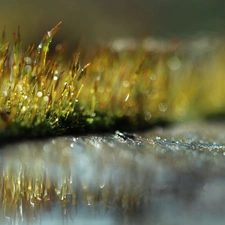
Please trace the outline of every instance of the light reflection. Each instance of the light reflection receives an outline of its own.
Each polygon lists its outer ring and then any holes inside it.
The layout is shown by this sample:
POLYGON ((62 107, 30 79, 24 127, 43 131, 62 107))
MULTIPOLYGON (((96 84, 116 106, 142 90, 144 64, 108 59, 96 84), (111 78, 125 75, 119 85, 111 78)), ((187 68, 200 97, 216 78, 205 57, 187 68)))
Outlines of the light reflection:
MULTIPOLYGON (((204 187, 205 183, 204 179, 198 176, 190 179, 189 172, 185 173, 188 168, 203 170, 210 165, 206 154, 200 157, 199 153, 193 154, 192 145, 198 146, 195 139, 187 138, 194 143, 186 144, 181 137, 171 140, 167 137, 162 135, 162 130, 158 129, 157 133, 153 133, 146 138, 141 138, 137 135, 128 134, 117 131, 119 135, 76 137, 63 137, 51 139, 5 146, 0 153, 1 171, 0 181, 1 207, 2 213, 0 217, 1 224, 27 224, 36 225, 40 220, 42 224, 63 224, 82 224, 83 219, 95 218, 99 223, 107 222, 103 224, 117 225, 128 224, 133 224, 139 224, 138 219, 144 220, 148 224, 149 218, 154 217, 154 213, 148 216, 152 207, 166 206, 166 210, 171 210, 171 204, 176 212, 175 192, 179 187, 178 199, 186 207, 185 192, 190 189, 180 188, 186 181, 193 185, 190 193, 199 193, 199 188, 204 187), (122 216, 121 223, 118 222, 118 215, 122 216), (188 155, 185 159, 184 154, 188 155)), ((212 154, 214 163, 224 159, 224 148, 219 141, 214 141, 208 148, 208 153, 212 154)), ((191 203, 188 197, 188 203, 192 207, 196 202, 191 203)), ((203 146, 205 139, 198 144, 203 146)), ((173 211, 167 211, 173 216, 173 211)), ((173 137, 176 137, 173 130, 173 137)), ((223 193, 221 188, 220 196, 223 193)), ((85 224, 93 224, 88 222, 85 224)))
MULTIPOLYGON (((0 184, 2 192, 2 208, 8 216, 10 223, 14 224, 35 224, 34 221, 38 221, 43 216, 37 216, 46 210, 51 211, 60 206, 64 213, 65 218, 75 215, 69 213, 72 208, 89 206, 94 207, 99 204, 106 208, 110 205, 114 205, 114 207, 122 207, 124 211, 132 207, 129 200, 136 198, 136 193, 132 191, 127 194, 126 198, 121 196, 121 193, 126 192, 130 182, 125 179, 130 179, 129 170, 126 168, 128 164, 134 162, 133 153, 120 149, 114 150, 114 145, 106 145, 104 138, 96 137, 96 141, 91 139, 87 140, 84 148, 80 144, 82 139, 76 138, 67 139, 63 138, 54 138, 53 140, 36 142, 25 142, 18 145, 5 147, 4 151, 0 154, 0 159, 4 159, 4 165, 2 177, 4 185, 0 184), (119 186, 121 191, 116 191, 119 186), (117 169, 115 174, 115 165, 117 169), (9 150, 13 147, 13 151, 9 150), (111 157, 115 158, 112 161, 111 157)), ((5 220, 1 217, 0 220, 5 220)))

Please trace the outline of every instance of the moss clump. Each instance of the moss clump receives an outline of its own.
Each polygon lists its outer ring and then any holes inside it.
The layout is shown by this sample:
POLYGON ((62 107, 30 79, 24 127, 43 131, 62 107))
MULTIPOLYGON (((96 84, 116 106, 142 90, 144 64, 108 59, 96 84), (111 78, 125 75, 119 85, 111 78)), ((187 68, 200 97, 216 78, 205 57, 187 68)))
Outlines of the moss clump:
POLYGON ((22 136, 42 136, 50 134, 61 134, 87 131, 111 130, 119 127, 123 130, 131 130, 150 126, 160 121, 178 121, 206 114, 225 111, 225 94, 223 73, 225 69, 223 61, 224 52, 221 47, 213 50, 210 56, 204 57, 204 60, 195 61, 192 57, 186 57, 185 53, 174 50, 158 52, 147 51, 140 46, 136 50, 114 51, 109 48, 98 48, 94 53, 90 53, 91 62, 81 67, 80 54, 75 54, 70 63, 64 61, 62 55, 63 49, 59 49, 52 56, 48 56, 49 46, 53 36, 58 30, 62 23, 58 23, 53 29, 46 33, 38 46, 29 45, 26 51, 21 50, 21 45, 20 31, 14 35, 15 42, 12 48, 5 40, 5 30, 0 47, 0 127, 1 137, 22 136))

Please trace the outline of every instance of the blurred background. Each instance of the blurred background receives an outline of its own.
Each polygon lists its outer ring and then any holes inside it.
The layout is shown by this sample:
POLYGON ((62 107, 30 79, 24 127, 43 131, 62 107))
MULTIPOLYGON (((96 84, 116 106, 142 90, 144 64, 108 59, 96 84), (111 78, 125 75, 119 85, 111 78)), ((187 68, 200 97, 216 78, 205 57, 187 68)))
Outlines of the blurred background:
MULTIPOLYGON (((120 38, 144 38, 150 36, 164 38, 184 38, 197 35, 217 35, 224 34, 225 28, 225 0, 219 0, 85 0, 0 0, 0 30, 6 25, 7 31, 7 39, 12 40, 13 34, 20 24, 23 44, 34 43, 39 43, 46 32, 56 25, 60 21, 64 21, 61 29, 53 39, 53 45, 59 42, 67 42, 72 50, 80 39, 88 47, 100 42, 120 38)), ((198 125, 194 126, 201 131, 209 131, 209 135, 201 139, 199 134, 186 132, 191 128, 185 126, 178 131, 185 136, 174 139, 175 130, 168 130, 166 136, 160 128, 159 133, 152 133, 146 134, 147 140, 156 137, 153 141, 146 141, 146 148, 152 149, 153 144, 157 150, 152 157, 146 157, 152 163, 146 164, 151 167, 158 166, 153 169, 157 182, 150 180, 157 191, 151 193, 152 204, 143 212, 149 215, 149 209, 153 216, 153 224, 173 224, 175 218, 175 224, 224 224, 224 172, 224 158, 221 154, 225 155, 224 146, 224 126, 220 129, 216 126, 213 133, 210 126, 198 125), (197 153, 206 149, 206 156, 210 151, 209 159, 197 153), (187 152, 178 151, 178 154, 174 154, 178 148, 187 152), (214 134, 219 139, 214 139, 214 134), (160 155, 166 155, 165 159, 160 155)), ((213 70, 206 71, 210 78, 207 84, 217 92, 207 93, 204 97, 211 95, 214 103, 218 103, 213 98, 218 92, 224 100, 223 70, 224 60, 216 64, 209 64, 209 68, 217 68, 218 74, 213 70), (219 76, 217 81, 212 74, 219 76), (218 83, 223 84, 218 87, 218 83)), ((8 164, 17 170, 21 163, 15 161, 20 157, 14 157, 15 152, 24 151, 24 155, 29 151, 28 157, 22 157, 22 161, 32 158, 30 166, 33 170, 29 170, 29 165, 27 171, 36 171, 36 164, 32 164, 34 157, 33 153, 26 143, 6 149, 7 155, 10 148, 14 149, 8 161, 1 155, 2 168, 8 164)), ((49 165, 53 166, 57 161, 57 168, 63 170, 64 167, 58 167, 57 155, 53 155, 50 150, 57 150, 52 146, 56 142, 50 139, 42 145, 31 143, 34 149, 37 148, 38 156, 41 150, 43 154, 43 163, 50 159, 49 165), (44 153, 49 154, 47 158, 44 153)), ((67 158, 77 153, 81 154, 85 145, 89 146, 89 142, 81 144, 76 140, 62 141, 60 138, 59 153, 63 147, 67 158)), ((55 214, 51 214, 52 218, 60 214, 60 207, 57 206, 55 214)), ((132 145, 126 144, 121 150, 132 149, 132 145)), ((96 150, 103 155, 99 149, 94 144, 89 150, 96 150)), ((78 208, 82 218, 90 218, 78 208)), ((186 88, 191 94, 191 85, 185 82, 186 88)), ((41 168, 42 172, 44 167, 38 160, 34 160, 41 168)), ((0 216, 0 220, 8 219, 7 215, 0 216)), ((145 171, 142 161, 137 160, 145 171)), ((77 172, 77 168, 72 159, 72 164, 77 172)), ((45 216, 49 220, 50 216, 46 212, 45 216)), ((120 142, 115 150, 121 148, 120 142)), ((145 145, 138 145, 145 150, 145 145)), ((90 169, 87 165, 83 171, 90 169)), ((42 224, 51 223, 46 220, 42 224)), ((62 160, 60 153, 58 160, 62 160)), ((108 144, 110 152, 112 147, 108 144)), ((62 224, 60 219, 57 224, 62 224)), ((210 45, 207 41, 206 47, 210 45)), ((133 144, 136 151, 137 146, 133 144)), ((88 221, 88 224, 95 224, 88 221)), ((94 157, 92 162, 96 162, 94 157)), ((40 221, 35 221, 37 225, 40 221)), ((119 222, 115 220, 116 225, 119 222)), ((191 78, 188 82, 192 82, 191 78)), ((141 159, 145 157, 141 155, 141 159)))
POLYGON ((12 33, 17 30, 17 26, 20 25, 22 33, 23 43, 28 43, 39 42, 46 31, 49 30, 60 21, 64 22, 61 30, 56 36, 54 42, 65 41, 71 44, 76 44, 77 40, 82 39, 88 45, 104 40, 131 36, 142 38, 150 35, 156 37, 160 36, 167 37, 184 37, 201 33, 214 34, 224 32, 225 28, 225 0, 137 0, 42 0, 0 0, 0 30, 5 24, 7 28, 7 39, 12 38, 12 33))

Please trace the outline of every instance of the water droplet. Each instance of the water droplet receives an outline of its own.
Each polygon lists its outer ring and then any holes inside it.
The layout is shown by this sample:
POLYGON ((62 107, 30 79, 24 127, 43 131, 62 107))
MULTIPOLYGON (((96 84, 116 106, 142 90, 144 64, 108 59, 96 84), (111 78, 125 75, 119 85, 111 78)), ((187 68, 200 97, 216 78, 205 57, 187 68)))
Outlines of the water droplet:
POLYGON ((145 112, 145 119, 146 121, 150 120, 152 116, 150 112, 146 111, 148 112, 145 112))
POLYGON ((24 105, 22 108, 22 112, 25 112, 26 111, 26 107, 24 105))
POLYGON ((48 102, 49 98, 48 96, 44 96, 44 101, 47 102, 48 102))
POLYGON ((170 58, 169 59, 167 62, 168 67, 172 70, 178 70, 180 68, 181 64, 180 59, 178 57, 174 56, 170 58))
POLYGON ((37 92, 37 96, 40 97, 44 96, 43 95, 42 92, 37 92))
POLYGON ((125 99, 126 102, 129 98, 129 93, 128 93, 125 99))
POLYGON ((32 71, 32 66, 28 65, 27 64, 24 68, 24 71, 27 73, 31 71, 32 71))
POLYGON ((129 87, 130 83, 130 82, 126 80, 124 81, 123 82, 123 86, 125 87, 129 87))
POLYGON ((104 91, 104 87, 103 86, 99 86, 98 88, 98 92, 103 93, 104 91))
POLYGON ((165 112, 167 109, 167 105, 164 103, 160 103, 158 107, 161 112, 165 112))
POLYGON ((25 64, 30 65, 32 62, 31 58, 29 57, 25 57, 24 60, 25 64))
POLYGON ((150 79, 150 80, 154 80, 152 81, 156 80, 157 76, 155 74, 151 74, 150 79))

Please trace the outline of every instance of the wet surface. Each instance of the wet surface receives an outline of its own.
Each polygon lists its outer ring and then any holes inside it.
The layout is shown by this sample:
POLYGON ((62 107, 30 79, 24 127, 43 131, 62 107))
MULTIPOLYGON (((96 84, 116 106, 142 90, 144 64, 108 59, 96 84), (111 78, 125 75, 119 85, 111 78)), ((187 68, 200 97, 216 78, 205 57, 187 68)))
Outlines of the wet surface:
POLYGON ((71 136, 19 143, 2 147, 0 156, 1 174, 0 190, 1 198, 1 212, 0 216, 1 224, 148 224, 224 224, 225 218, 225 207, 224 203, 225 197, 225 123, 196 122, 167 128, 156 128, 148 132, 131 134, 118 131, 114 134, 85 136, 79 137, 71 136))

